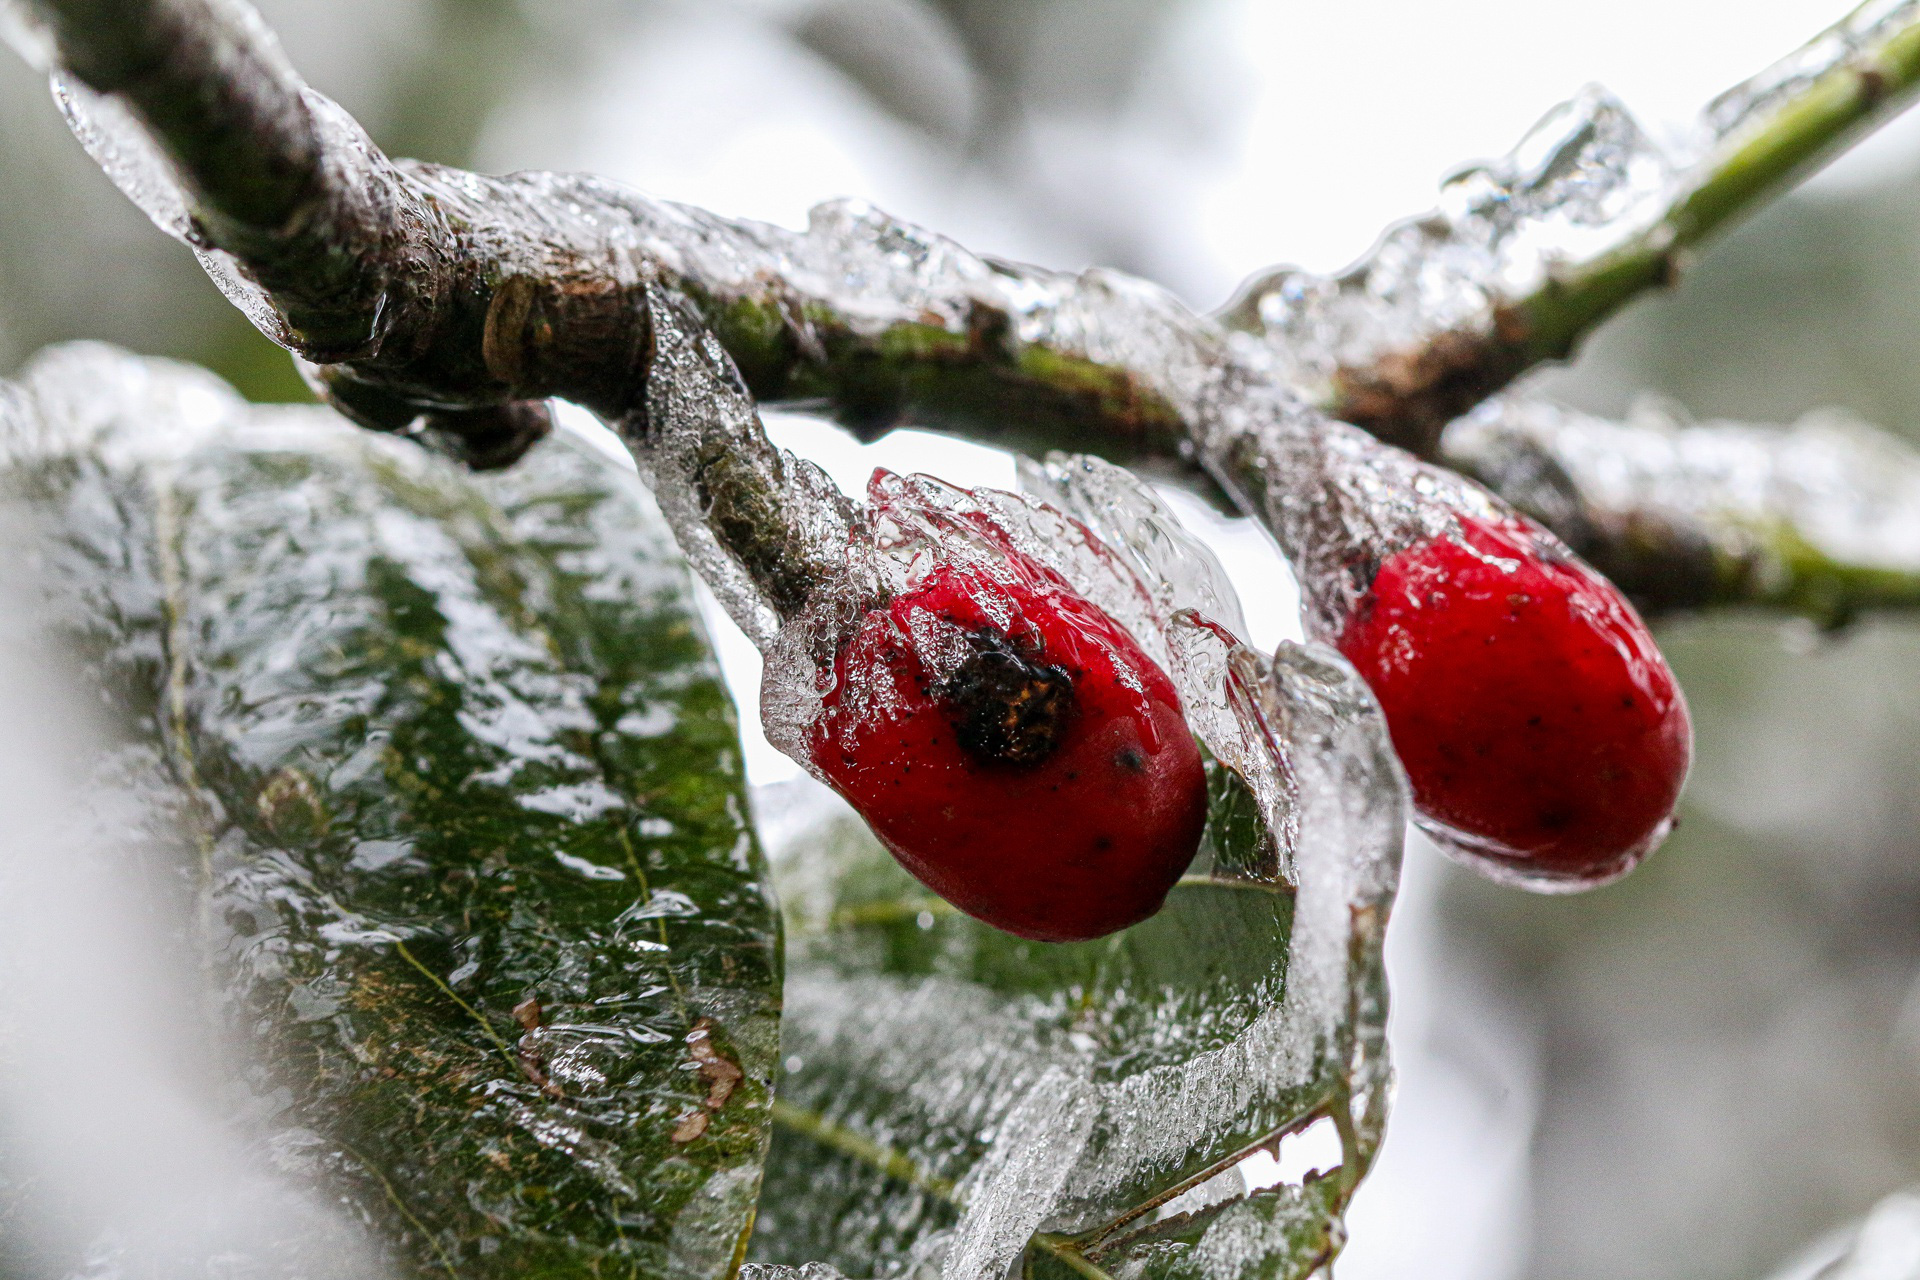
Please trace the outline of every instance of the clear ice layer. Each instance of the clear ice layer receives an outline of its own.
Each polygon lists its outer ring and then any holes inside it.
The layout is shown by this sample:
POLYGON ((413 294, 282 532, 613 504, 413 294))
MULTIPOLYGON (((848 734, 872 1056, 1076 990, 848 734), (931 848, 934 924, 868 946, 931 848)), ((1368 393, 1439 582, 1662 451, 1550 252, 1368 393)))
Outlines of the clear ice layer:
POLYGON ((944 908, 905 878, 839 804, 810 787, 761 797, 764 825, 789 915, 790 961, 782 1091, 791 1129, 839 1156, 784 1171, 778 1141, 757 1249, 805 1241, 848 1273, 998 1280, 1038 1232, 1105 1232, 1098 1262, 1113 1275, 1173 1248, 1194 1277, 1304 1276, 1341 1237, 1338 1214, 1378 1143, 1387 1103, 1384 981, 1379 948, 1394 887, 1406 808, 1404 785, 1372 696, 1339 657, 1313 646, 1285 645, 1271 663, 1222 637, 1252 744, 1286 765, 1291 803, 1287 853, 1296 884, 1190 876, 1158 917, 1104 942, 1035 950, 944 908), (1250 1148, 1336 1113, 1347 1136, 1343 1168, 1325 1179, 1198 1203, 1191 1217, 1157 1218, 1159 1198, 1206 1183, 1250 1148), (782 1198, 788 1176, 806 1204, 782 1198))
POLYGON ((1891 32, 1920 18, 1920 4, 1913 0, 1867 0, 1839 22, 1785 58, 1715 98, 1704 111, 1699 127, 1704 142, 1721 142, 1735 137, 1832 69, 1871 50, 1891 32))
POLYGON ((1914 0, 1874 0, 1775 65, 1716 98, 1672 146, 1656 143, 1614 96, 1595 86, 1551 110, 1505 157, 1463 169, 1444 183, 1434 211, 1393 226, 1357 263, 1329 277, 1285 267, 1251 281, 1230 312, 1236 325, 1258 334, 1285 378, 1314 398, 1326 397, 1341 369, 1385 367, 1457 335, 1474 340, 1495 335, 1502 308, 1537 292, 1558 273, 1599 261, 1657 226, 1721 153, 1818 77, 1863 54, 1920 14, 1914 0))
MULTIPOLYGON (((1462 494, 1425 502, 1421 491, 1468 488, 1379 450, 1357 432, 1326 421, 1273 378, 1271 351, 1241 334, 1238 342, 1164 290, 1113 271, 1058 273, 992 260, 854 200, 823 203, 800 232, 649 199, 595 178, 534 172, 495 179, 383 157, 339 108, 308 90, 305 97, 344 201, 370 204, 369 216, 459 226, 459 252, 494 265, 496 276, 542 278, 559 261, 593 262, 611 286, 645 291, 657 322, 658 365, 645 408, 623 424, 631 445, 662 481, 678 475, 686 502, 665 492, 696 563, 748 634, 769 643, 783 604, 765 595, 765 572, 787 557, 831 577, 838 554, 802 514, 751 569, 697 526, 709 515, 700 484, 723 446, 743 455, 734 481, 768 495, 810 495, 823 511, 835 501, 810 467, 760 446, 748 394, 707 333, 721 334, 742 360, 792 360, 781 384, 789 394, 836 395, 836 361, 874 359, 884 368, 907 351, 967 351, 985 379, 1021 383, 1032 370, 1072 370, 1080 383, 1137 412, 1141 430, 1190 441, 1218 475, 1264 517, 1305 577, 1321 582, 1318 638, 1331 638, 1372 553, 1445 525, 1462 494)), ((188 198, 169 165, 117 104, 63 82, 58 90, 75 133, 121 186, 163 229, 194 245, 188 198)), ((205 266, 266 334, 291 343, 289 327, 233 262, 199 244, 205 266)), ((407 281, 373 261, 357 289, 376 325, 419 304, 407 281)), ((857 601, 873 585, 849 580, 839 595, 857 601)))
POLYGON ((1311 395, 1325 395, 1340 368, 1365 366, 1394 353, 1419 349, 1447 332, 1487 333, 1501 303, 1532 293, 1561 265, 1595 260, 1646 231, 1664 215, 1676 183, 1676 168, 1615 98, 1596 87, 1553 109, 1506 157, 1466 169, 1444 183, 1436 210, 1391 227, 1363 259, 1332 277, 1283 268, 1251 283, 1237 308, 1263 338, 1282 376, 1311 395))
POLYGON ((1819 411, 1786 428, 1717 421, 1695 422, 1673 403, 1645 398, 1621 421, 1592 416, 1536 397, 1514 394, 1490 401, 1449 428, 1442 445, 1447 457, 1468 468, 1524 450, 1567 474, 1582 504, 1582 517, 1615 529, 1664 529, 1683 541, 1705 542, 1729 562, 1749 564, 1761 583, 1787 581, 1792 561, 1804 565, 1810 552, 1837 570, 1920 572, 1920 452, 1842 412, 1819 411))
POLYGON ((810 596, 814 612, 874 597, 875 586, 858 575, 869 564, 863 516, 818 467, 772 445, 733 363, 709 331, 684 312, 679 301, 657 288, 648 288, 654 346, 644 413, 614 424, 632 452, 688 558, 735 622, 764 651, 777 645, 783 618, 810 596))

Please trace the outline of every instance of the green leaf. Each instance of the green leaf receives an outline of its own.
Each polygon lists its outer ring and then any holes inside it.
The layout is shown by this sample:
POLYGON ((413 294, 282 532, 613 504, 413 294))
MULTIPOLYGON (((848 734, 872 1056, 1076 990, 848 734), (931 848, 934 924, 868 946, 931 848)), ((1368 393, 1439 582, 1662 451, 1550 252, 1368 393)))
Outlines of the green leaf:
POLYGON ((84 346, 47 353, 4 401, 7 495, 36 518, 56 621, 122 726, 100 779, 141 793, 180 833, 179 883, 209 963, 221 1028, 255 1047, 239 1112, 268 1116, 253 1136, 277 1163, 340 1196, 400 1273, 484 1276, 718 1276, 736 1266, 752 1222, 768 1140, 778 1032, 779 934, 745 800, 733 712, 691 600, 689 579, 651 503, 630 473, 563 434, 504 477, 474 478, 406 443, 359 432, 320 410, 252 411, 206 375, 84 346))
POLYGON ((1029 1276, 1298 1279, 1321 1267, 1343 1240, 1340 1214, 1376 1150, 1386 1109, 1385 990, 1380 948, 1402 840, 1406 794, 1375 703, 1350 668, 1326 651, 1286 645, 1270 668, 1242 649, 1232 659, 1253 725, 1285 726, 1288 748, 1276 749, 1291 796, 1285 813, 1266 817, 1239 778, 1215 763, 1209 848, 1156 917, 1105 940, 1056 946, 1011 937, 953 911, 908 878, 844 806, 808 782, 761 797, 789 930, 789 982, 775 1142, 752 1257, 772 1264, 821 1260, 852 1276, 940 1273, 952 1280, 996 1279, 1020 1255, 1029 1276), (1317 1123, 1338 1131, 1343 1161, 1320 1176, 1247 1194, 1237 1163, 1317 1123), (1270 830, 1285 831, 1297 880, 1249 875, 1270 830))

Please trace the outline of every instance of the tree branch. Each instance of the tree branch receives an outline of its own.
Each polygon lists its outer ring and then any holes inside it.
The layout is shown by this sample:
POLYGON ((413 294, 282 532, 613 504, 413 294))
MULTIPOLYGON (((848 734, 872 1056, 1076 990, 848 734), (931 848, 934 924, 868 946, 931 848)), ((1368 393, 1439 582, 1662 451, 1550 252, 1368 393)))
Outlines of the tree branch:
POLYGON ((1222 315, 1223 322, 1264 338, 1287 375, 1323 410, 1423 456, 1433 457, 1445 425, 1537 363, 1566 357, 1589 331, 1644 291, 1673 284, 1689 253, 1715 232, 1796 182, 1840 148, 1905 109, 1920 88, 1920 4, 1869 2, 1772 68, 1715 99, 1698 122, 1686 154, 1668 154, 1651 141, 1617 101, 1595 88, 1550 113, 1507 158, 1467 170, 1447 184, 1441 210, 1390 229, 1367 256, 1332 279, 1283 268, 1253 279, 1222 315))
MULTIPOLYGON (((190 244, 268 333, 309 361, 322 394, 364 425, 411 432, 484 466, 511 462, 545 427, 537 402, 554 396, 579 402, 620 428, 646 466, 670 460, 687 509, 713 536, 689 551, 709 577, 737 563, 758 593, 753 632, 793 609, 803 579, 833 570, 819 531, 846 519, 807 468, 769 446, 747 399, 813 401, 858 429, 881 430, 907 418, 1035 451, 1049 447, 1204 467, 1267 525, 1306 572, 1338 569, 1345 537, 1372 517, 1382 488, 1466 501, 1459 483, 1319 413, 1292 390, 1311 352, 1231 331, 1149 284, 1098 269, 1074 277, 987 259, 854 202, 822 205, 804 232, 733 220, 643 197, 589 177, 537 174, 493 178, 385 157, 338 108, 300 83, 251 13, 229 0, 34 0, 74 78, 61 92, 75 130, 136 200, 190 244), (725 352, 709 352, 675 321, 678 375, 709 389, 708 402, 657 385, 661 306, 713 332, 725 352), (159 143, 175 184, 158 193, 127 170, 141 132, 159 143), (115 129, 114 110, 132 111, 140 130, 115 129), (663 416, 674 417, 673 449, 663 451, 663 416)), ((1627 239, 1668 252, 1754 197, 1871 105, 1840 94, 1834 67, 1766 89, 1762 124, 1728 126, 1738 145, 1676 204, 1627 239)), ((1697 571, 1695 544, 1597 520, 1582 500, 1536 512, 1658 608, 1786 600, 1756 576, 1697 571)), ((1611 244, 1638 204, 1587 181, 1597 156, 1627 173, 1626 193, 1668 189, 1659 164, 1649 180, 1636 128, 1601 99, 1562 111, 1563 144, 1534 160, 1533 194, 1611 244), (1569 181, 1589 198, 1566 212, 1569 181)), ((1870 56, 1887 102, 1920 71, 1920 5, 1906 4, 1843 64, 1857 86, 1870 56)), ((1537 491, 1518 469, 1447 455, 1525 505, 1537 491)), ((1547 290, 1565 315, 1596 315, 1607 290, 1585 283, 1573 295, 1547 290)), ((1271 320, 1268 291, 1233 315, 1271 320)), ((1616 280, 1622 249, 1591 269, 1616 280)), ((1450 313, 1429 307, 1408 313, 1419 325, 1450 313)), ((1889 589, 1867 603, 1920 603, 1889 589)))
POLYGON ((1441 444, 1446 462, 1495 487, 1521 508, 1547 521, 1595 566, 1654 610, 1731 604, 1775 607, 1835 628, 1868 609, 1920 607, 1920 452, 1854 419, 1831 413, 1811 415, 1789 428, 1720 422, 1694 424, 1674 407, 1648 400, 1622 423, 1593 417, 1538 399, 1517 395, 1494 399, 1450 427, 1441 444))

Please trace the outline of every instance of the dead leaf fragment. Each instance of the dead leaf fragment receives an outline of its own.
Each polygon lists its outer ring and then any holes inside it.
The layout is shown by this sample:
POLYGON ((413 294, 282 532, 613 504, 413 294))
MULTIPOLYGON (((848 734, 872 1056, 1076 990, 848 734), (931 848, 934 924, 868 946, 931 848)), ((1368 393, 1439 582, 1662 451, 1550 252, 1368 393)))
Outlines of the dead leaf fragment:
POLYGON ((742 1069, 734 1062, 717 1051, 711 1042, 711 1021, 703 1018, 697 1021, 686 1037, 692 1062, 700 1076, 709 1085, 709 1093, 704 1105, 711 1110, 717 1110, 725 1105, 735 1088, 745 1075, 742 1069))
POLYGON ((698 1138, 706 1132, 709 1124, 709 1117, 706 1111, 696 1109, 681 1119, 670 1135, 670 1141, 676 1144, 685 1144, 698 1138))

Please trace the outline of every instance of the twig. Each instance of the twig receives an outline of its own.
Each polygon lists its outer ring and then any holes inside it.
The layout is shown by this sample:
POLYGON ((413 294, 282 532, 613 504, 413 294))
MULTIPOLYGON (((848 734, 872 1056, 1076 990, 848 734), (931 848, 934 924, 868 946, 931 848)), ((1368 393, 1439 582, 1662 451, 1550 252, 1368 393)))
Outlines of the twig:
POLYGON ((1763 605, 1804 616, 1831 628, 1873 609, 1920 607, 1920 454, 1890 436, 1837 414, 1814 414, 1789 428, 1720 422, 1694 424, 1670 407, 1646 402, 1622 423, 1578 413, 1542 400, 1517 395, 1495 399, 1455 424, 1441 441, 1448 462, 1505 492, 1519 505, 1549 522, 1594 564, 1654 609, 1719 604, 1763 605))
POLYGON ((1618 103, 1596 89, 1555 110, 1504 160, 1469 170, 1452 182, 1454 208, 1395 226, 1368 256, 1330 280, 1285 268, 1256 278, 1222 315, 1224 323, 1262 336, 1322 409, 1420 455, 1434 458, 1446 424, 1538 363, 1566 357, 1589 331, 1643 292, 1673 283, 1690 253, 1715 232, 1793 184, 1843 146, 1902 111, 1920 88, 1920 4, 1872 0, 1776 66, 1714 100, 1696 128, 1698 157, 1676 161, 1653 144, 1618 103), (1552 221, 1565 244, 1542 246, 1526 227, 1552 221))

